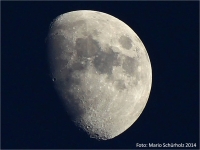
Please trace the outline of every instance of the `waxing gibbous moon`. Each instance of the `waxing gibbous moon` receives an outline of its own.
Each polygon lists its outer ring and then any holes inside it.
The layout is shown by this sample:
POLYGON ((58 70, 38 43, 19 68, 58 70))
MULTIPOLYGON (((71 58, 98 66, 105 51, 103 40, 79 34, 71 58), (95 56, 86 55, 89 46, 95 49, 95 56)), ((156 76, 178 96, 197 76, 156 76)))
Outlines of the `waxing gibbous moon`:
POLYGON ((152 83, 152 72, 150 60, 147 52, 142 42, 135 32, 127 25, 118 19, 108 14, 102 12, 86 10, 79 10, 66 13, 59 16, 51 23, 47 39, 49 64, 55 89, 63 102, 69 115, 74 123, 88 133, 92 137, 101 140, 111 139, 119 135, 129 128, 138 118, 144 109, 148 100, 152 83))

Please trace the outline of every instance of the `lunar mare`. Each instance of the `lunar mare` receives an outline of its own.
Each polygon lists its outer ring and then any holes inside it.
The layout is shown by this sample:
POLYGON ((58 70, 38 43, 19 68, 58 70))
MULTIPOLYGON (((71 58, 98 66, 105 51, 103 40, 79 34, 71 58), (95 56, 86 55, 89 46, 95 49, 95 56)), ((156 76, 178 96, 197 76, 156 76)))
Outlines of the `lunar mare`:
POLYGON ((151 88, 152 80, 152 72, 150 60, 146 50, 142 42, 135 32, 127 25, 125 23, 114 17, 105 13, 87 10, 82 10, 65 13, 59 16, 55 19, 51 25, 47 39, 48 43, 48 56, 52 79, 58 94, 61 97, 72 120, 78 126, 88 133, 92 137, 102 140, 111 139, 119 135, 129 128, 139 117, 147 103, 151 88))

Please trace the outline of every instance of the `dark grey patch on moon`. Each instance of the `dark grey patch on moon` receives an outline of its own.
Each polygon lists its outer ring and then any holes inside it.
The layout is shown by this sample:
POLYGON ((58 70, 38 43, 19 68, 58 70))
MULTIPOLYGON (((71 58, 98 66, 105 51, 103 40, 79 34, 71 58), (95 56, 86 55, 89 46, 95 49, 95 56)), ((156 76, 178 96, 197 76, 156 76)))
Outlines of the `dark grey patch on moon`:
POLYGON ((124 60, 123 65, 122 63, 122 68, 130 75, 138 74, 137 73, 138 61, 135 59, 130 57, 126 57, 124 60))
POLYGON ((132 41, 129 37, 125 36, 121 36, 119 40, 119 42, 123 48, 128 49, 129 50, 132 46, 132 41))
POLYGON ((127 89, 126 88, 126 86, 123 80, 117 80, 117 82, 116 87, 121 90, 127 89))
POLYGON ((139 85, 138 82, 138 81, 142 82, 146 81, 147 77, 147 75, 145 71, 144 72, 144 67, 141 61, 140 63, 137 59, 137 58, 126 57, 124 60, 124 61, 122 65, 122 67, 125 71, 125 72, 131 76, 134 76, 135 78, 134 84, 137 86, 139 85), (139 71, 138 67, 140 66, 142 69, 143 67, 143 69, 139 71))
POLYGON ((72 64, 71 68, 73 68, 75 70, 80 70, 78 71, 83 70, 87 67, 87 63, 82 60, 83 63, 79 62, 81 61, 81 59, 72 64))
POLYGON ((101 33, 99 31, 95 30, 94 30, 92 34, 93 36, 97 36, 101 33))
POLYGON ((111 75, 112 74, 112 70, 113 66, 115 66, 119 65, 119 62, 117 58, 118 54, 114 52, 113 52, 110 48, 109 53, 101 51, 99 51, 93 62, 95 67, 97 71, 103 74, 107 74, 111 75))
POLYGON ((86 57, 86 58, 94 56, 99 50, 100 49, 98 45, 98 42, 94 40, 90 37, 86 38, 79 38, 76 40, 76 44, 75 48, 77 51, 77 56, 80 57, 86 57))

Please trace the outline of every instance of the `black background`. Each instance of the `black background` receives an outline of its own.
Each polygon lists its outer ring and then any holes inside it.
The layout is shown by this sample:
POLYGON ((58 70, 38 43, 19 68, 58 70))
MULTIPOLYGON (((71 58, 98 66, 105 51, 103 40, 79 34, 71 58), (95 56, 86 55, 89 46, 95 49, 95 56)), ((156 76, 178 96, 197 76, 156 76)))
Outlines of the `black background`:
POLYGON ((112 2, 1 2, 1 8, 2 12, 1 19, 2 23, 1 30, 1 85, 1 143, 2 148, 57 148, 114 148, 135 148, 136 143, 196 143, 199 147, 199 99, 198 95, 199 75, 199 65, 198 61, 199 55, 199 2, 116 2, 112 2), (64 13, 71 11, 83 9, 101 11, 114 16, 126 23, 136 32, 143 42, 148 52, 151 62, 153 74, 153 79, 152 88, 148 102, 143 112, 137 121, 127 130, 122 134, 111 140, 103 141, 99 141, 89 138, 86 134, 79 130, 71 123, 52 86, 48 71, 48 65, 46 59, 46 50, 45 39, 47 35, 49 26, 55 17, 64 13))

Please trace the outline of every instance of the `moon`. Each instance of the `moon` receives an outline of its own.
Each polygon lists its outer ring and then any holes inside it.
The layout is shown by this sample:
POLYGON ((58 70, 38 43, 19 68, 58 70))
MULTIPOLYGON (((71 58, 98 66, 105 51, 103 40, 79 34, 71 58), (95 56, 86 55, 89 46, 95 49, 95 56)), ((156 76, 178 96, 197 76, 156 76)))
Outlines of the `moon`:
POLYGON ((63 14, 54 19, 50 26, 47 38, 48 58, 53 83, 58 94, 65 107, 67 112, 76 126, 80 127, 82 129, 92 138, 100 140, 106 140, 111 139, 121 134, 125 131, 136 121, 143 111, 148 101, 152 83, 152 70, 150 60, 148 54, 144 45, 138 36, 130 27, 120 20, 108 14, 101 12, 89 10, 79 10, 63 14))

